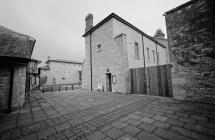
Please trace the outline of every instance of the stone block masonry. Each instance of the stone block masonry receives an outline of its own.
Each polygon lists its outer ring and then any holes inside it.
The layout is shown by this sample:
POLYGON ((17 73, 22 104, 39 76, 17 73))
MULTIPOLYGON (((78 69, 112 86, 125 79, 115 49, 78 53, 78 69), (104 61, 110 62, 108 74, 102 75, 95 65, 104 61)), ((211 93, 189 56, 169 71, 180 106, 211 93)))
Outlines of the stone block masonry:
POLYGON ((25 100, 25 91, 26 75, 26 66, 19 66, 15 67, 13 83, 13 88, 12 103, 12 108, 20 107, 24 104, 25 100))
MULTIPOLYGON (((109 73, 116 76, 116 82, 111 84, 112 88, 112 91, 115 92, 128 93, 130 89, 129 85, 127 81, 129 81, 129 75, 128 62, 127 53, 125 49, 126 45, 126 36, 125 34, 121 34, 113 39, 113 20, 109 20, 108 22, 104 24, 101 28, 96 29, 91 35, 92 55, 92 84, 93 90, 96 90, 97 88, 98 83, 102 83, 105 91, 107 91, 107 83, 106 74, 109 73), (98 50, 98 45, 102 45, 101 46, 100 50, 98 50)), ((90 40, 89 35, 88 35, 85 40, 85 47, 86 53, 85 62, 83 70, 83 83, 82 88, 85 89, 90 89, 90 79, 91 81, 90 72, 90 40)))
MULTIPOLYGON (((12 109, 14 109, 23 105, 25 100, 25 91, 26 73, 26 67, 24 66, 18 66, 16 67, 15 67, 13 79, 13 84, 12 105, 11 103, 12 109)), ((8 108, 9 88, 10 90, 10 75, 11 77, 10 69, 6 67, 2 67, 0 70, 0 111, 6 111, 8 108)))
POLYGON ((204 102, 211 103, 215 103, 215 39, 215 20, 214 16, 215 10, 215 2, 206 0, 193 0, 165 13, 168 38, 168 42, 170 47, 171 53, 170 51, 171 63, 173 64, 172 73, 173 94, 174 98, 179 99, 186 99, 204 102))
POLYGON ((34 46, 36 40, 26 35, 18 33, 0 25, 0 114, 5 113, 11 113, 11 110, 18 108, 23 105, 25 100, 26 76, 26 67, 31 57, 31 56, 34 46))
POLYGON ((9 91, 10 85, 9 87, 10 81, 10 75, 11 75, 8 68, 5 68, 1 67, 0 70, 0 78, 1 76, 0 81, 0 111, 4 111, 3 110, 7 109, 8 100, 7 100, 9 95, 9 91))

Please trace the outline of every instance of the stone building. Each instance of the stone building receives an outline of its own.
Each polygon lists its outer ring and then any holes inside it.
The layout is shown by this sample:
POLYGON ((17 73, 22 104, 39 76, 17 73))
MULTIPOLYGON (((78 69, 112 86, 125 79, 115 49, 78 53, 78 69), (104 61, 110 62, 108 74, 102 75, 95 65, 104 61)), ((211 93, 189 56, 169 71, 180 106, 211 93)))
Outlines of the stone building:
POLYGON ((167 64, 168 60, 165 46, 155 39, 146 34, 142 31, 117 15, 112 13, 100 22, 97 25, 93 26, 93 15, 91 14, 87 15, 86 20, 85 18, 86 24, 85 34, 82 36, 85 37, 85 61, 83 69, 83 77, 82 88, 87 89, 96 90, 103 85, 104 91, 109 91, 125 93, 131 93, 131 88, 130 69, 133 68, 149 67, 154 66, 167 64))
POLYGON ((81 73, 82 71, 82 62, 68 60, 54 59, 49 59, 46 61, 47 65, 41 69, 41 78, 45 76, 47 79, 44 85, 50 85, 63 84, 80 83, 81 83, 82 79, 81 73), (46 66, 47 68, 47 69, 45 68, 46 66))
POLYGON ((172 71, 173 96, 178 99, 185 99, 196 100, 200 101, 205 102, 215 103, 215 52, 215 1, 209 0, 192 0, 169 11, 164 14, 166 21, 168 40, 169 45, 170 49, 170 54, 171 62, 173 66, 172 71))
POLYGON ((26 78, 26 69, 27 65, 30 60, 33 49, 34 48, 35 40, 29 36, 18 33, 2 26, 0 26, 0 113, 7 112, 9 112, 14 109, 18 107, 22 106, 25 100, 26 78))
POLYGON ((35 59, 31 59, 28 63, 27 69, 27 73, 26 77, 27 75, 26 82, 26 90, 29 91, 38 87, 39 85, 39 74, 38 65, 42 62, 40 61, 35 59))
POLYGON ((43 86, 47 81, 48 76, 49 72, 50 69, 48 65, 43 66, 39 67, 38 72, 39 70, 39 87, 43 86))
POLYGON ((167 62, 169 65, 170 61, 170 57, 169 52, 168 41, 166 37, 165 39, 165 35, 161 29, 158 29, 155 34, 154 37, 155 41, 156 40, 165 46, 167 49, 165 49, 166 51, 167 57, 166 55, 167 59, 167 62))

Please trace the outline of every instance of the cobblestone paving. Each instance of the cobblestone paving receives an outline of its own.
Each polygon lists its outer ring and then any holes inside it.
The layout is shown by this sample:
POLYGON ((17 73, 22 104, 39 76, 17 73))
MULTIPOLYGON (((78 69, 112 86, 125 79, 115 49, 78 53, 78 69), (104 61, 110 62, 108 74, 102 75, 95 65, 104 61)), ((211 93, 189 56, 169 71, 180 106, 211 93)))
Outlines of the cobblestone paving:
POLYGON ((9 139, 29 139, 33 140, 40 139, 66 139, 101 140, 110 140, 114 139, 121 140, 164 140, 168 139, 181 140, 193 139, 200 140, 215 139, 215 105, 211 105, 189 102, 172 100, 168 98, 134 95, 128 95, 112 93, 99 93, 83 91, 76 91, 45 93, 41 93, 38 91, 31 91, 31 97, 27 99, 26 103, 23 108, 11 114, 1 117, 0 124, 0 137, 2 140, 9 139))

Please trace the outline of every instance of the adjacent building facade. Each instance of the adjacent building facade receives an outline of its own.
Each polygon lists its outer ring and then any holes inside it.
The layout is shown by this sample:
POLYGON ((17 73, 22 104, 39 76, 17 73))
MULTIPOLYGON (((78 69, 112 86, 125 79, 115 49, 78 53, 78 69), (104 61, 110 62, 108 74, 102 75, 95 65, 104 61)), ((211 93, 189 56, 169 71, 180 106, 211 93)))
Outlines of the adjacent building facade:
POLYGON ((215 103, 215 39, 215 1, 207 0, 192 0, 171 10, 165 13, 166 22, 168 38, 168 41, 170 49, 171 62, 173 66, 172 71, 173 97, 179 99, 183 99, 196 100, 204 102, 215 103))
POLYGON ((64 84, 81 83, 82 79, 82 75, 81 77, 82 71, 82 62, 66 60, 54 59, 50 59, 46 61, 47 65, 47 66, 40 68, 41 74, 41 78, 47 77, 46 78, 44 84, 45 85, 49 85, 64 84))
POLYGON ((34 46, 36 40, 29 36, 18 33, 2 26, 0 26, 0 113, 5 112, 10 112, 14 109, 23 105, 25 100, 26 84, 26 73, 27 65, 30 60, 31 56, 34 46))
POLYGON ((86 25, 85 34, 82 36, 85 37, 85 62, 83 68, 83 77, 82 88, 85 89, 97 90, 99 85, 103 86, 104 91, 109 91, 125 93, 131 93, 131 84, 130 69, 134 68, 151 67, 151 66, 164 65, 168 63, 167 51, 167 47, 134 26, 117 15, 113 13, 94 26, 93 25, 93 15, 89 14, 86 18, 86 25))
POLYGON ((27 75, 26 82, 26 90, 29 91, 33 89, 37 89, 35 88, 39 87, 39 74, 38 65, 42 62, 40 61, 35 59, 31 59, 28 63, 27 69, 27 73, 26 77, 27 75))

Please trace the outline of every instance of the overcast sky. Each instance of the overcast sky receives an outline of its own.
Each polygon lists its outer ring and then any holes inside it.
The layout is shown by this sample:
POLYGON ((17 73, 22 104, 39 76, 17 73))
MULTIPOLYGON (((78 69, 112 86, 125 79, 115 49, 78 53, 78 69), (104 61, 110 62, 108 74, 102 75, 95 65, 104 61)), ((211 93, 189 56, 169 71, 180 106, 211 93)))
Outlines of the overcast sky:
POLYGON ((113 12, 123 18, 149 35, 153 36, 155 32, 160 27, 166 35, 165 20, 163 13, 171 9, 188 1, 189 0, 0 0, 0 24, 18 32, 28 35, 36 39, 36 42, 32 57, 37 59, 44 60, 49 56, 53 59, 63 59, 84 61, 84 38, 82 37, 85 27, 85 17, 88 13, 92 13, 94 17, 94 25, 96 24, 113 12))

